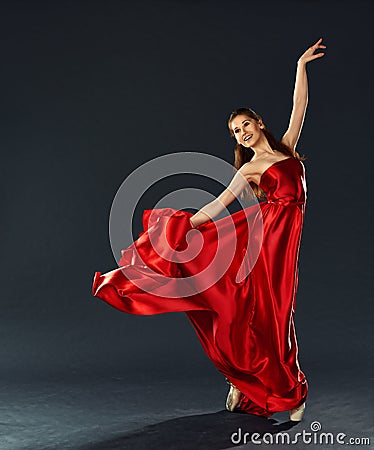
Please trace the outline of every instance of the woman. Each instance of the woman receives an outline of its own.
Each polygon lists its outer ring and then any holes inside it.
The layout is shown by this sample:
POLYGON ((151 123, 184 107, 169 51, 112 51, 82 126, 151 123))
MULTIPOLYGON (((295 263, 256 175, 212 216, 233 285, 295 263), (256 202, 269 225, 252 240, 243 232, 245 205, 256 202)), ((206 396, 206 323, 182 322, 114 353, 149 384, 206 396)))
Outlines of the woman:
POLYGON ((231 385, 225 407, 230 411, 239 411, 268 417, 277 412, 288 410, 292 421, 302 421, 308 387, 306 379, 299 366, 294 320, 298 279, 298 261, 306 198, 305 168, 295 149, 302 129, 308 98, 306 63, 324 55, 314 51, 325 47, 320 39, 298 59, 292 111, 288 129, 279 143, 266 128, 261 117, 249 108, 242 108, 232 113, 229 119, 230 134, 236 139, 235 166, 238 170, 229 186, 221 195, 194 214, 169 208, 145 211, 143 215, 144 233, 127 249, 122 251, 119 268, 106 274, 96 272, 93 284, 93 294, 118 309, 127 313, 144 315, 184 311, 192 324, 207 355, 231 385), (248 182, 256 197, 268 200, 259 203, 262 221, 261 245, 254 258, 248 257, 246 242, 255 242, 258 237, 256 230, 248 227, 248 218, 256 217, 256 209, 252 206, 215 222, 211 220, 237 197, 249 192, 248 182), (209 278, 204 271, 208 266, 218 273, 224 258, 211 263, 218 245, 225 252, 234 248, 234 258, 221 276, 202 288, 192 276, 204 272, 204 282, 209 278), (202 250, 197 256, 180 262, 169 257, 182 254, 186 247, 192 248, 198 239, 194 234, 186 245, 185 237, 191 229, 198 228, 203 239, 202 250), (193 280, 192 291, 187 294, 178 281, 193 280), (238 277, 244 264, 248 265, 245 276, 238 277), (234 223, 234 233, 228 226, 234 223), (171 249, 166 247, 165 242, 171 243, 171 249))

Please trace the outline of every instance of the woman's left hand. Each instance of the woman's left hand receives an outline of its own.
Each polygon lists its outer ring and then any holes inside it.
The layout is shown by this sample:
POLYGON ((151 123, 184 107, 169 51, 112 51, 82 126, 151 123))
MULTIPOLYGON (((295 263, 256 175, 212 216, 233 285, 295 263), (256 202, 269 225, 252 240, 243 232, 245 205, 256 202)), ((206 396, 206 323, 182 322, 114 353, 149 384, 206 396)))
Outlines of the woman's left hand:
POLYGON ((326 46, 321 44, 322 40, 322 38, 321 38, 312 46, 299 58, 298 62, 304 63, 305 64, 308 62, 318 58, 323 57, 325 53, 320 53, 314 54, 315 51, 320 48, 326 48, 326 46))

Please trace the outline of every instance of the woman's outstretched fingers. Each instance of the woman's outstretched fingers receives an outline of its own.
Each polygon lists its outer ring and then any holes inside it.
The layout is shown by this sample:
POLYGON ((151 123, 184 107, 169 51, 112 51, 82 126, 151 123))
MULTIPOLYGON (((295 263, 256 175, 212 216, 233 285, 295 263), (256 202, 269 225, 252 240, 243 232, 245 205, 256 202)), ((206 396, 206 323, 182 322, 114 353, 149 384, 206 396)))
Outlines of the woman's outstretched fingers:
POLYGON ((315 45, 318 45, 316 46, 320 45, 323 39, 324 38, 320 38, 316 43, 315 45))
POLYGON ((326 54, 322 52, 314 54, 314 52, 319 49, 326 48, 325 44, 320 43, 322 42, 322 38, 320 38, 316 43, 309 48, 307 50, 299 59, 299 62, 306 63, 313 60, 321 57, 325 55, 326 54))
POLYGON ((321 45, 322 39, 323 38, 320 38, 313 47, 314 47, 315 50, 319 48, 326 48, 326 46, 322 44, 321 45))

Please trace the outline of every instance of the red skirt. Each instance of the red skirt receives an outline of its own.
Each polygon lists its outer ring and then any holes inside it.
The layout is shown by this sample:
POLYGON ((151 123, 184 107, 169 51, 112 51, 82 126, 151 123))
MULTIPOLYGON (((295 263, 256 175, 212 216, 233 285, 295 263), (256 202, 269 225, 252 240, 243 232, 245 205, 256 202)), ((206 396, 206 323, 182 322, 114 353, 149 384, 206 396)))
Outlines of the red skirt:
POLYGON ((304 211, 297 203, 285 206, 270 202, 264 202, 250 207, 216 221, 209 221, 193 230, 190 221, 191 213, 170 208, 146 210, 143 215, 143 231, 135 242, 122 252, 118 268, 105 274, 95 273, 92 291, 94 295, 119 310, 129 314, 150 315, 171 312, 184 312, 193 326, 204 350, 217 369, 242 392, 241 401, 235 410, 268 417, 274 413, 295 408, 305 401, 308 388, 306 378, 299 366, 294 321, 298 280, 298 259, 304 211))

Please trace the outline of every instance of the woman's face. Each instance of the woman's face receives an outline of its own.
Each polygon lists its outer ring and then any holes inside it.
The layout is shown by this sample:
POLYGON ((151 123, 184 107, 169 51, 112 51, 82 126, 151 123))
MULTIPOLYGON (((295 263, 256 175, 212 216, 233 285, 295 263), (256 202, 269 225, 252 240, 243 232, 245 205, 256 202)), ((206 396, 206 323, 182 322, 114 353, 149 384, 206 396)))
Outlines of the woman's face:
POLYGON ((234 136, 237 142, 245 147, 251 147, 261 138, 263 125, 261 121, 259 122, 245 115, 237 115, 231 122, 231 129, 234 136))

